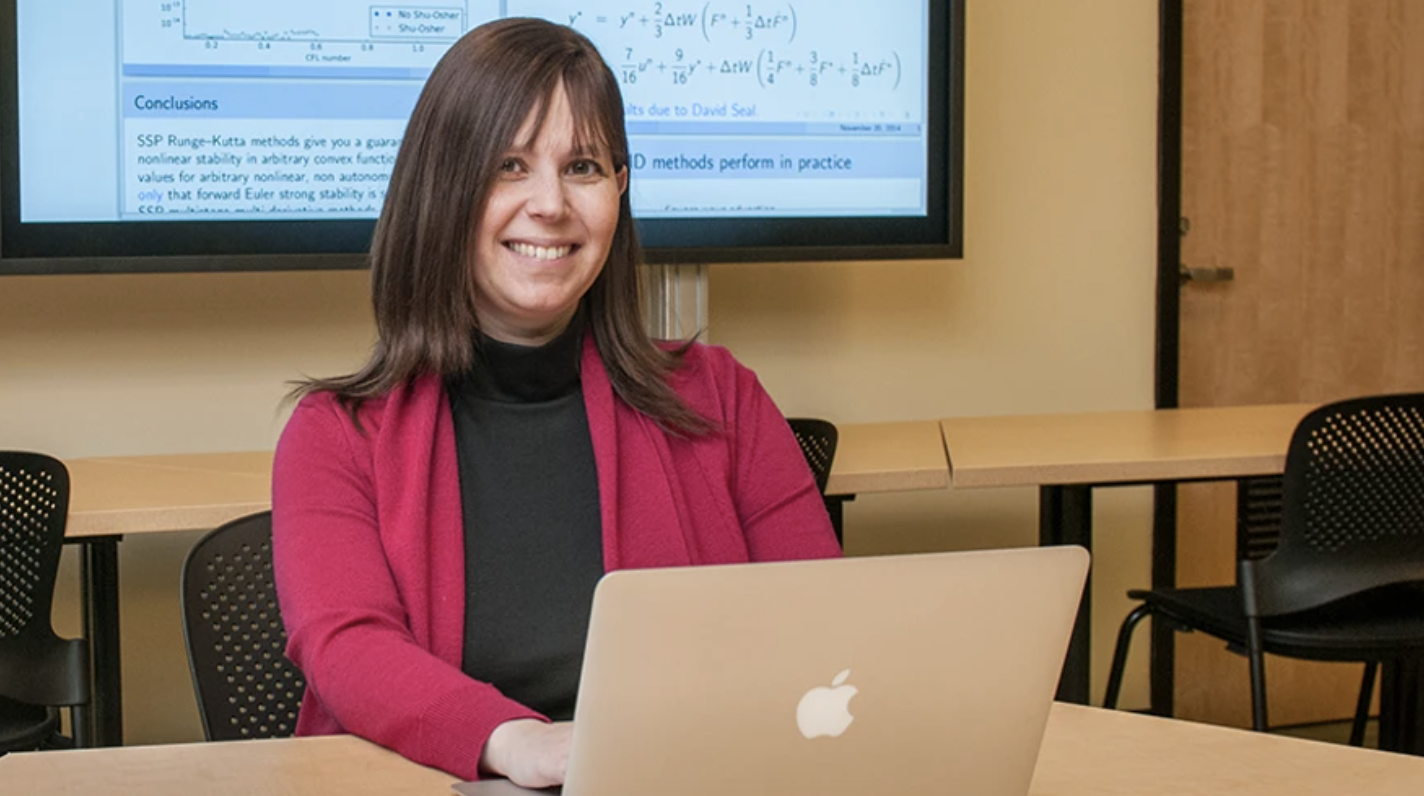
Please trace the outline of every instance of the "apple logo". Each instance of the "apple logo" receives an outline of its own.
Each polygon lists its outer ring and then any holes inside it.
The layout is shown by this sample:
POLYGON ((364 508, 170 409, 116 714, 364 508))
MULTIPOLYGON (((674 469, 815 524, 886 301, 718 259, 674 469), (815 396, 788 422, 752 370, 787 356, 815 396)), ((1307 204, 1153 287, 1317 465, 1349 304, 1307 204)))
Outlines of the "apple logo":
POLYGON ((847 729, 854 719, 848 708, 849 701, 859 692, 855 686, 844 684, 850 674, 850 668, 840 672, 833 680, 830 687, 820 686, 810 689, 801 699, 797 708, 797 725, 803 736, 809 739, 821 736, 838 737, 847 729))

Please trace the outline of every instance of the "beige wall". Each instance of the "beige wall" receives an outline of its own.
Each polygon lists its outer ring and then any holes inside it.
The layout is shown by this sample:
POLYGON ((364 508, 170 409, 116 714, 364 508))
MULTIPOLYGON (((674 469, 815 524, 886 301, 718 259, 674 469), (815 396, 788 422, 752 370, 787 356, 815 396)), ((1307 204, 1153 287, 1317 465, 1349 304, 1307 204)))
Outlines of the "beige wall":
MULTIPOLYGON (((963 415, 1150 407, 1152 391, 1156 62, 1156 4, 1139 0, 980 0, 969 7, 967 111, 966 258, 953 262, 717 266, 711 269, 711 337, 756 369, 785 412, 851 422, 963 415)), ((62 456, 261 448, 273 444, 284 415, 277 405, 286 381, 304 373, 328 374, 355 366, 369 343, 364 273, 329 273, 11 278, 0 280, 0 446, 47 450, 62 456)), ((199 738, 177 618, 177 572, 194 531, 126 541, 121 547, 126 733, 130 744, 199 738)), ((865 495, 847 507, 848 550, 865 553, 1031 544, 1036 540, 1036 495, 1030 490, 865 495)), ((1146 582, 1149 502, 1142 490, 1104 490, 1098 496, 1096 695, 1100 693, 1109 635, 1123 610, 1122 589, 1146 582)), ((57 621, 69 633, 77 632, 73 562, 67 560, 57 621)))

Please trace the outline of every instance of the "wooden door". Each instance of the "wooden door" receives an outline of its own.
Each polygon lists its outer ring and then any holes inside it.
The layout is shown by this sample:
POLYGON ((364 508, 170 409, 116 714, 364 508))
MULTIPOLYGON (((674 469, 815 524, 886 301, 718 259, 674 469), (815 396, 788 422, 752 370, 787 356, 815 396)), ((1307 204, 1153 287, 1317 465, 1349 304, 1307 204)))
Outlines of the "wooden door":
MULTIPOLYGON (((1182 240, 1182 259, 1189 268, 1233 268, 1233 281, 1185 283, 1181 295, 1180 401, 1183 407, 1328 400, 1364 393, 1424 389, 1424 29, 1424 0, 1184 0, 1182 208, 1189 227, 1182 240)), ((1177 636, 1175 709, 1178 716, 1249 727, 1249 690, 1245 659, 1225 652, 1220 644, 1195 634, 1177 636)), ((1234 493, 1229 486, 1183 486, 1179 502, 1179 584, 1186 586, 1234 582, 1234 493)), ((1359 683, 1359 668, 1274 660, 1267 672, 1273 726, 1350 717, 1359 683)))

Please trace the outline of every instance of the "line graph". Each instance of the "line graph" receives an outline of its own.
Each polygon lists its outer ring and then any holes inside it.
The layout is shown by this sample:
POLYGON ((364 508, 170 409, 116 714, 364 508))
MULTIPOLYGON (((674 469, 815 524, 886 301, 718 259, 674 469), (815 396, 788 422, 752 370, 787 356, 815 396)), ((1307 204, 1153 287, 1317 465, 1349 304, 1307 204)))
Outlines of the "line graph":
POLYGON ((335 71, 354 77, 423 78, 441 55, 470 28, 494 17, 501 0, 228 0, 121 0, 122 56, 127 74, 147 76, 234 77, 296 77, 312 70, 335 71))
POLYGON ((212 41, 307 42, 341 43, 395 41, 452 42, 464 33, 471 20, 468 0, 430 0, 424 3, 370 3, 363 0, 253 0, 237 3, 226 0, 184 0, 173 3, 184 38, 212 41))

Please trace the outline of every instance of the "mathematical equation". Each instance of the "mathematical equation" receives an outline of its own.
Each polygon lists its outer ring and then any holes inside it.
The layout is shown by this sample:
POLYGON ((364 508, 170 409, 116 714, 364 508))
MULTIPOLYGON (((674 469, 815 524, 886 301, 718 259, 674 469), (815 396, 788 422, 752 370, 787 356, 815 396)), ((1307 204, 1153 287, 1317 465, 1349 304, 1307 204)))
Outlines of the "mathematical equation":
POLYGON ((900 86, 901 66, 899 54, 893 51, 886 57, 863 59, 858 51, 852 51, 850 60, 824 58, 818 50, 811 50, 807 58, 778 58, 773 50, 764 50, 757 59, 757 80, 764 87, 776 84, 779 79, 794 80, 801 79, 814 88, 826 81, 837 81, 857 88, 867 81, 889 82, 891 91, 900 86))
POLYGON ((582 10, 565 14, 568 26, 585 29, 591 37, 611 31, 625 32, 642 31, 657 39, 678 35, 700 37, 704 42, 713 44, 731 41, 790 44, 795 41, 798 27, 796 7, 790 3, 763 5, 744 3, 724 3, 704 2, 699 9, 695 4, 678 4, 667 2, 654 2, 648 8, 611 14, 585 14, 582 10))
POLYGON ((898 52, 867 58, 858 51, 851 51, 848 55, 830 54, 817 50, 798 55, 763 48, 755 58, 694 58, 682 48, 674 49, 670 58, 638 57, 635 48, 625 48, 625 59, 614 68, 623 85, 635 85, 650 79, 666 81, 672 85, 688 85, 694 80, 755 80, 762 89, 770 89, 781 85, 818 87, 825 86, 858 88, 868 85, 895 90, 900 86, 902 67, 898 52))

